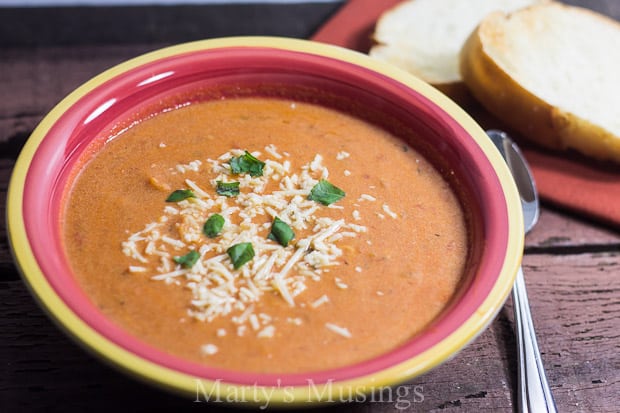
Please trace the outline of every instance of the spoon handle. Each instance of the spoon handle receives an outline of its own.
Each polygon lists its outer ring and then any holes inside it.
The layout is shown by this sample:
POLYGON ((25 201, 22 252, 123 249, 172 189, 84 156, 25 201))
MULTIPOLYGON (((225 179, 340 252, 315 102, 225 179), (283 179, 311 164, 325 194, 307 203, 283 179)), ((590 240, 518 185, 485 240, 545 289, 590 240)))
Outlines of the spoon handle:
POLYGON ((538 346, 530 311, 523 273, 519 267, 514 287, 512 291, 518 352, 519 372, 518 392, 519 398, 519 411, 536 413, 541 412, 557 412, 556 406, 547 381, 538 346))

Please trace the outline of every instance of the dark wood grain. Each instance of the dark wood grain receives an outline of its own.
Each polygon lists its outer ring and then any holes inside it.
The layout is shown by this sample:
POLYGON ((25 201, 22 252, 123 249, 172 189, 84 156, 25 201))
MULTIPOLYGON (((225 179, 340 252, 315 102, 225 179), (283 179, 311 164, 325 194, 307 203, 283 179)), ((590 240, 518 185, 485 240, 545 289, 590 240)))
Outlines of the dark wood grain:
MULTIPOLYGON (((325 3, 267 4, 246 4, 242 7, 232 4, 219 4, 207 6, 193 5, 184 5, 169 7, 143 5, 138 7, 106 7, 104 2, 95 11, 92 7, 22 8, 0 9, 0 48, 27 48, 62 45, 90 45, 144 43, 180 43, 203 38, 239 35, 264 35, 308 38, 340 5, 339 1, 325 3)), ((126 5, 131 5, 132 1, 126 1, 126 5)))
MULTIPOLYGON (((620 391, 620 322, 620 278, 609 275, 620 273, 620 252, 592 254, 558 255, 530 255, 525 257, 524 268, 531 298, 535 324, 539 332, 539 343, 551 386, 562 411, 588 412, 599 411, 618 411, 614 403, 620 391)), ((0 320, 3 339, 0 345, 0 361, 7 371, 0 378, 0 393, 8 405, 27 410, 47 402, 46 409, 57 410, 55 404, 63 400, 62 408, 83 409, 103 411, 125 403, 138 403, 143 410, 181 409, 195 407, 196 403, 160 392, 126 377, 93 358, 59 331, 39 309, 21 282, 0 282, 0 295, 3 305, 3 316, 0 320)), ((404 386, 410 394, 404 398, 420 411, 441 410, 458 406, 468 411, 511 411, 515 389, 515 356, 510 301, 489 328, 452 360, 404 386), (424 396, 423 401, 413 397, 414 387, 424 396)), ((369 411, 393 411, 397 402, 396 397, 390 402, 362 403, 339 406, 338 411, 360 412, 369 411)))
MULTIPOLYGON (((29 15, 27 10, 0 10, 0 173, 0 403, 0 412, 60 411, 65 412, 133 411, 152 412, 195 410, 235 411, 216 404, 198 403, 166 393, 130 378, 105 364, 77 345, 55 326, 38 306, 20 279, 12 260, 6 235, 5 206, 9 177, 20 149, 40 119, 69 92, 94 75, 129 58, 174 42, 214 36, 221 33, 276 34, 305 37, 337 6, 309 6, 298 9, 262 9, 258 6, 238 6, 239 14, 232 8, 204 8, 199 12, 178 11, 166 16, 159 15, 173 9, 148 8, 147 24, 165 21, 167 26, 159 32, 152 27, 124 28, 112 35, 95 34, 105 23, 105 13, 94 20, 91 9, 53 11, 67 25, 70 18, 88 16, 93 34, 72 43, 69 28, 55 34, 50 21, 40 28, 35 27, 42 15, 29 15), (183 16, 191 27, 182 28, 183 22, 175 22, 174 16, 183 16), (18 30, 14 21, 22 16, 22 28, 18 30), (201 20, 216 26, 210 28, 200 26, 201 20), (171 34, 175 23, 181 28, 179 33, 171 34), (254 23, 246 19, 255 15, 254 23)), ((617 412, 620 393, 620 232, 546 205, 543 210, 539 224, 527 238, 524 268, 542 355, 560 412, 617 412)), ((402 387, 408 394, 400 400, 327 406, 319 411, 350 412, 438 411, 513 412, 516 389, 516 363, 510 299, 491 326, 453 359, 402 387), (413 394, 415 388, 423 395, 423 400, 413 394)), ((620 1, 572 0, 572 4, 585 5, 620 18, 620 1)), ((127 19, 139 17, 142 11, 137 9, 127 19)), ((112 15, 120 11, 111 9, 105 12, 112 15)))
POLYGON ((558 253, 573 253, 603 251, 607 251, 620 248, 620 233, 600 223, 588 221, 583 218, 553 209, 549 206, 542 210, 539 223, 526 238, 526 249, 528 253, 556 251, 558 253))

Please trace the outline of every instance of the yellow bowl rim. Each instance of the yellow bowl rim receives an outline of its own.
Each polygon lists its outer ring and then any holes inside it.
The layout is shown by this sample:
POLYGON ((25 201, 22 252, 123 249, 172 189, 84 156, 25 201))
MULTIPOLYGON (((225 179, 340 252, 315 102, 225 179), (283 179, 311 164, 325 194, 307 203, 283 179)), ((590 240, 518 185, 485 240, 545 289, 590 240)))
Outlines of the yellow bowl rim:
POLYGON ((332 395, 351 390, 369 394, 376 390, 402 383, 425 372, 452 357, 484 330, 502 307, 511 289, 521 260, 524 241, 523 220, 518 192, 511 175, 503 159, 479 125, 462 109, 448 98, 423 81, 395 67, 360 53, 339 47, 306 40, 274 37, 251 36, 220 38, 191 42, 165 48, 142 55, 110 68, 82 85, 57 104, 35 129, 22 150, 13 170, 7 197, 7 229, 12 252, 24 280, 42 307, 59 325, 87 349, 134 376, 168 390, 193 397, 219 396, 222 401, 229 394, 256 394, 256 387, 199 378, 166 368, 136 356, 108 340, 78 318, 56 294, 44 276, 29 246, 22 213, 23 190, 29 166, 38 147, 51 127, 65 111, 90 91, 122 73, 148 63, 180 54, 208 49, 246 46, 272 48, 309 53, 351 63, 384 75, 412 88, 436 104, 456 120, 473 138, 493 166, 503 189, 508 211, 508 245, 506 257, 500 274, 490 293, 475 313, 445 339, 433 347, 410 359, 381 371, 348 380, 305 386, 274 387, 248 401, 252 405, 300 405, 316 402, 334 401, 332 395))

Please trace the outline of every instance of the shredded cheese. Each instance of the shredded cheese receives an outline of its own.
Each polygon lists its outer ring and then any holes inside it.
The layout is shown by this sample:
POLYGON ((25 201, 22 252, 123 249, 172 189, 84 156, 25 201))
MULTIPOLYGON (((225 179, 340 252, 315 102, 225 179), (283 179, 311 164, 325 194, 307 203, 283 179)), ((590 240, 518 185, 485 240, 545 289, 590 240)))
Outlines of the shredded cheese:
POLYGON ((337 325, 332 323, 326 323, 325 326, 328 329, 333 332, 346 338, 350 338, 353 336, 352 335, 348 329, 337 325))
POLYGON ((337 153, 336 158, 338 160, 342 160, 347 158, 351 155, 347 152, 345 151, 341 151, 337 153))
POLYGON ((303 322, 301 318, 297 317, 293 318, 289 317, 287 318, 287 322, 296 325, 302 325, 303 322))
POLYGON ((310 305, 312 308, 316 308, 330 301, 327 295, 322 295, 321 297, 311 303, 310 305))
POLYGON ((339 277, 335 277, 334 281, 335 281, 336 286, 340 289, 347 289, 348 287, 348 285, 342 281, 339 277))
POLYGON ((201 347, 201 351, 206 355, 213 355, 217 353, 219 349, 218 348, 216 345, 212 344, 206 344, 201 347))
MULTIPOLYGON (((209 322, 219 317, 230 316, 239 337, 250 333, 262 338, 273 337, 275 333, 274 318, 266 313, 256 314, 254 304, 259 302, 265 293, 277 293, 290 307, 295 307, 295 298, 307 290, 307 282, 317 282, 332 267, 340 265, 343 251, 337 244, 343 240, 354 238, 367 231, 368 227, 320 215, 325 207, 308 199, 309 192, 320 180, 328 178, 329 172, 320 154, 316 154, 312 160, 295 170, 287 152, 279 152, 275 145, 267 145, 265 149, 263 176, 253 177, 248 174, 232 175, 230 160, 246 153, 240 149, 234 149, 214 159, 194 160, 171 169, 170 174, 184 174, 183 182, 195 195, 174 204, 163 206, 162 216, 139 231, 129 235, 122 245, 122 252, 134 262, 127 267, 129 272, 138 276, 145 274, 152 280, 183 286, 191 292, 187 315, 201 321, 209 322), (276 216, 300 234, 305 234, 284 247, 266 237, 276 216), (239 269, 234 268, 226 252, 230 246, 244 242, 251 243, 255 252, 254 258, 239 269), (205 237, 201 230, 207 218, 215 213, 219 214, 226 220, 221 233, 215 238, 205 237), (229 198, 217 194, 214 189, 217 181, 228 182, 239 182, 240 195, 229 198), (191 268, 185 268, 173 260, 192 250, 199 252, 199 258, 191 268), (170 233, 167 228, 176 228, 177 233, 170 233)), ((326 328, 344 337, 351 338, 349 329, 326 322, 326 328)), ((218 348, 214 343, 201 346, 202 353, 209 355, 217 354, 218 348)), ((326 294, 309 304, 314 309, 330 301, 326 294)), ((376 201, 371 194, 359 194, 359 201, 376 201)), ((302 325, 302 318, 286 318, 287 324, 302 325)), ((351 157, 348 152, 341 151, 336 156, 337 161, 351 157)), ((398 216, 383 203, 383 211, 394 219, 398 216)), ((356 222, 362 220, 360 212, 356 209, 350 214, 356 222)), ((336 276, 335 280, 338 288, 345 289, 349 286, 336 276)), ((215 337, 227 336, 226 329, 218 328, 215 337)), ((328 208, 343 209, 342 205, 330 204, 328 208)), ((254 150, 253 155, 258 157, 262 154, 254 150)), ((344 170, 345 177, 351 175, 350 171, 344 170)))
POLYGON ((398 215, 390 209, 388 205, 387 204, 383 204, 382 208, 384 212, 390 216, 391 218, 396 219, 398 218, 398 215))

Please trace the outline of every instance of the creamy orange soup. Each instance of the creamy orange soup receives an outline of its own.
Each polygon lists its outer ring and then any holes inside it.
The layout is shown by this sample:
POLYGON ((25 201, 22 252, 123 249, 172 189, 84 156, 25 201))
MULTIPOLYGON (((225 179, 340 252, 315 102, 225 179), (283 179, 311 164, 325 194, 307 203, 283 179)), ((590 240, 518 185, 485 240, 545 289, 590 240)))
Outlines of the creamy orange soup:
POLYGON ((66 200, 64 239, 69 260, 81 287, 102 312, 140 340, 185 359, 227 369, 262 372, 307 372, 350 365, 387 352, 409 340, 437 317, 456 292, 467 262, 467 234, 463 211, 450 186, 425 158, 393 135, 353 116, 312 104, 267 98, 238 98, 198 103, 164 113, 135 125, 112 140, 80 171, 66 200), (216 213, 224 223, 216 234, 205 235, 204 223, 216 213), (334 201, 323 199, 318 182, 328 182, 327 195, 339 188, 345 195, 334 201), (277 235, 271 235, 275 216, 283 223, 277 235), (239 194, 218 194, 222 191, 238 184, 239 194), (262 163, 262 176, 246 167, 262 163), (232 172, 231 164, 247 166, 232 172), (167 199, 174 192, 178 199, 167 199))

